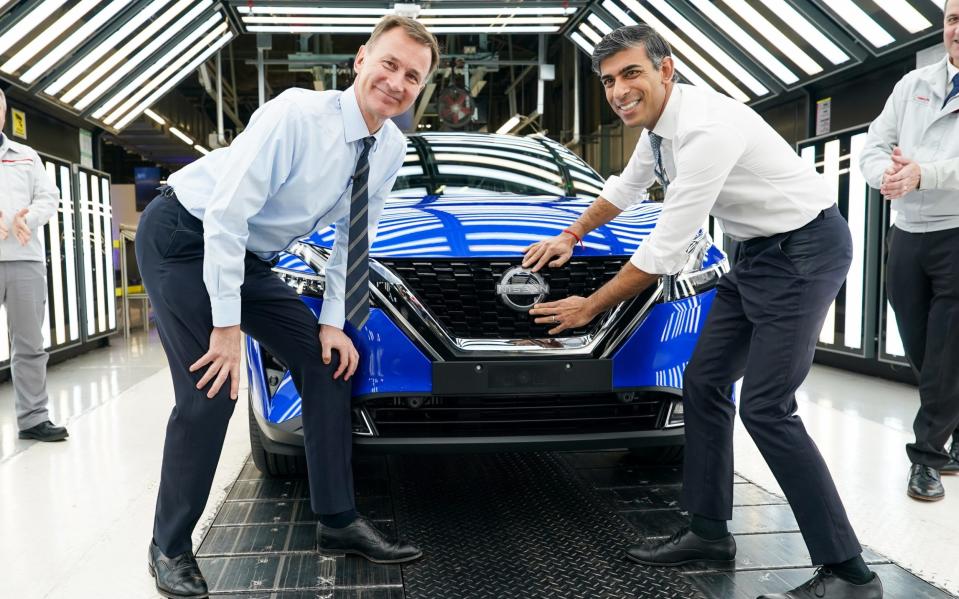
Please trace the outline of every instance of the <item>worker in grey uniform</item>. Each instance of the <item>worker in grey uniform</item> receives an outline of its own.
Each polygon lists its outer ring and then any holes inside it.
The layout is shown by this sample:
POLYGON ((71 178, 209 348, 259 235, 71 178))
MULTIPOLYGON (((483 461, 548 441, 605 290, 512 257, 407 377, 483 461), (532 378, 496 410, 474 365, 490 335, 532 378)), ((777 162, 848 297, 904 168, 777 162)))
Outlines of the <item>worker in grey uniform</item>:
POLYGON ((920 501, 938 501, 945 496, 940 474, 959 474, 959 286, 959 152, 959 0, 948 0, 945 5, 943 39, 947 56, 932 65, 909 72, 896 85, 881 114, 872 122, 859 165, 868 183, 881 191, 897 215, 890 230, 886 271, 887 295, 893 308, 907 358, 916 372, 919 384, 920 406, 913 424, 915 441, 905 446, 911 464, 906 494, 920 501), (950 452, 944 447, 952 436, 950 452))
MULTIPOLYGON (((11 375, 15 392, 19 438, 43 441, 61 441, 68 436, 67 429, 51 423, 47 409, 46 370, 48 355, 44 348, 42 328, 46 306, 45 256, 38 235, 38 229, 52 217, 56 210, 60 193, 46 172, 39 156, 31 147, 12 141, 0 132, 0 304, 6 308, 11 347, 11 375)), ((0 131, 5 126, 6 102, 4 94, 0 90, 0 131)))

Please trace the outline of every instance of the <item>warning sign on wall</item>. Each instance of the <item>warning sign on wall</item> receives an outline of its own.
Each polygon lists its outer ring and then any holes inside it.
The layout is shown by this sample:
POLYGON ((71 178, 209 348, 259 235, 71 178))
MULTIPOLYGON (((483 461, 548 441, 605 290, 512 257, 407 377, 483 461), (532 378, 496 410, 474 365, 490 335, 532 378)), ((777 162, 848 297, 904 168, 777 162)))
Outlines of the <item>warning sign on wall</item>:
POLYGON ((26 116, 23 111, 13 108, 11 110, 12 122, 11 127, 13 136, 25 139, 27 138, 27 131, 26 116))

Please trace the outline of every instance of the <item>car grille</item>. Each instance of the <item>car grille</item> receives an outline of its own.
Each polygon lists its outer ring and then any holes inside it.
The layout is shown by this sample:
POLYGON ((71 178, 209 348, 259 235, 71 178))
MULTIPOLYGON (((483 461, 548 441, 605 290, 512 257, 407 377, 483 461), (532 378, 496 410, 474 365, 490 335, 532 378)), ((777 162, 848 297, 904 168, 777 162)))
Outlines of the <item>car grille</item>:
POLYGON ((676 397, 649 393, 629 403, 620 402, 614 393, 584 396, 496 397, 434 397, 413 399, 423 403, 417 407, 411 407, 410 398, 374 398, 363 404, 374 423, 379 437, 387 438, 491 436, 610 433, 659 429, 667 404, 676 397))
MULTIPOLYGON (((528 313, 515 310, 504 304, 496 292, 497 285, 506 271, 521 264, 521 260, 447 260, 441 259, 419 260, 377 259, 381 263, 402 278, 419 299, 452 336, 458 338, 487 339, 546 338, 551 326, 535 324, 528 313)), ((574 259, 562 267, 545 271, 545 278, 551 290, 545 301, 558 300, 572 295, 589 296, 619 272, 627 258, 574 259)), ((564 332, 557 337, 581 336, 595 332, 601 319, 597 318, 586 326, 564 332)))

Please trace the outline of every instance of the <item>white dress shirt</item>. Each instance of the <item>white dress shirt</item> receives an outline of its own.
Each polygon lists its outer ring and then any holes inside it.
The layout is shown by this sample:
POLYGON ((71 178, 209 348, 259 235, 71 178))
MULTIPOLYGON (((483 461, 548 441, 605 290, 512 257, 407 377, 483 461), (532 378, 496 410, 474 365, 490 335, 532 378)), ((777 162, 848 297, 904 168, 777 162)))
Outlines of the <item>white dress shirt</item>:
POLYGON ((38 233, 38 228, 47 223, 56 212, 60 197, 59 190, 49 176, 39 155, 30 147, 13 141, 0 133, 0 214, 10 233, 5 240, 0 240, 0 261, 24 260, 29 261, 45 261, 46 257, 43 250, 38 233), (25 245, 20 244, 13 231, 13 218, 23 208, 29 209, 25 221, 32 233, 29 242, 25 245))
MULTIPOLYGON (((664 168, 670 180, 662 212, 654 229, 630 259, 634 266, 650 274, 675 274, 687 261, 687 248, 710 214, 718 219, 724 232, 737 240, 775 235, 802 227, 835 202, 826 182, 813 166, 799 157, 791 146, 752 109, 726 96, 705 88, 676 84, 653 131, 663 138, 661 149, 664 168)), ((654 183, 653 156, 648 134, 644 130, 622 175, 609 177, 600 196, 624 210, 644 198, 647 188, 654 183)))
MULTIPOLYGON (((170 176, 168 182, 182 205, 204 223, 204 281, 210 297, 214 326, 221 327, 240 324, 241 304, 240 288, 244 278, 244 254, 247 249, 267 261, 299 239, 336 222, 336 234, 333 253, 326 267, 326 288, 319 323, 344 327, 344 293, 352 177, 362 146, 361 140, 370 135, 351 87, 343 92, 288 89, 255 112, 247 128, 226 148, 216 150, 170 176)), ((369 156, 369 240, 373 240, 384 201, 405 158, 406 138, 390 120, 373 135, 376 139, 369 156)))

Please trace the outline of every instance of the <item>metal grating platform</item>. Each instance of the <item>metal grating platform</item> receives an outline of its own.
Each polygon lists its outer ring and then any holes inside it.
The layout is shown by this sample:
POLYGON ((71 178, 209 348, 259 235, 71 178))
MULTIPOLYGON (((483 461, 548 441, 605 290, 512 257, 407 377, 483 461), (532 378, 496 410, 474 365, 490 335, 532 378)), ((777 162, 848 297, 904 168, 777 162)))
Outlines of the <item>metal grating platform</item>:
MULTIPOLYGON (((678 507, 680 469, 638 464, 627 452, 608 452, 357 457, 354 466, 359 510, 391 532, 397 529, 423 547, 426 557, 404 567, 371 564, 356 557, 325 558, 313 552, 314 517, 310 510, 305 480, 265 480, 251 463, 243 469, 197 553, 214 597, 245 599, 518 599, 561 598, 752 599, 765 592, 781 592, 812 576, 808 555, 786 501, 737 476, 732 527, 739 548, 735 570, 718 571, 692 565, 681 571, 643 567, 623 559, 623 549, 634 540, 666 536, 686 519, 678 507)), ((946 599, 953 597, 867 550, 864 556, 880 574, 889 598, 946 599)))

